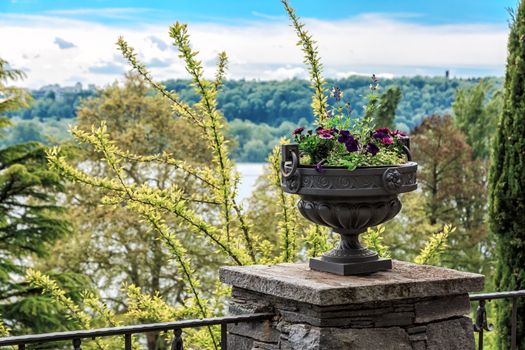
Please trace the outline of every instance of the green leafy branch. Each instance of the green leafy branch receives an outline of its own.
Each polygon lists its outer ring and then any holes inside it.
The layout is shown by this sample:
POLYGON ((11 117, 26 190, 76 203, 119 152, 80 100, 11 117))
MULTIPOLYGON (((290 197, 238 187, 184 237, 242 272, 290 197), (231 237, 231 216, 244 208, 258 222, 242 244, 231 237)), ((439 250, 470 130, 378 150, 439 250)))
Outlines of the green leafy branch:
POLYGON ((445 225, 442 231, 432 235, 432 237, 428 241, 414 261, 418 264, 434 264, 438 262, 440 257, 442 253, 447 247, 447 242, 449 234, 455 231, 457 228, 450 225, 445 225))
POLYGON ((324 127, 324 123, 328 116, 328 111, 327 96, 325 90, 325 85, 326 83, 322 75, 323 67, 320 60, 317 44, 312 37, 304 27, 304 25, 296 14, 294 9, 290 5, 288 0, 281 0, 296 32, 299 38, 297 45, 302 46, 302 50, 304 54, 304 63, 308 65, 308 70, 310 75, 310 79, 314 93, 311 106, 314 114, 318 119, 318 124, 324 127))

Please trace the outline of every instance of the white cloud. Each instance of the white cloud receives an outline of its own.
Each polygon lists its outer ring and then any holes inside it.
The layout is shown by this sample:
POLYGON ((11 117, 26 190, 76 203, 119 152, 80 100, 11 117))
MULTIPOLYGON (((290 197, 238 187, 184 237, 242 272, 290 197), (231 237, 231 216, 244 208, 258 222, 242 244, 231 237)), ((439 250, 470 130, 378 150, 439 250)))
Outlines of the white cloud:
POLYGON ((347 72, 338 72, 335 74, 335 78, 344 78, 352 76, 364 76, 371 77, 373 73, 374 74, 375 74, 377 78, 384 79, 392 79, 396 76, 392 73, 382 73, 366 72, 368 73, 363 72, 349 71, 347 72))
MULTIPOLYGON (((368 75, 372 72, 383 72, 383 78, 394 75, 443 74, 448 68, 453 75, 471 74, 501 74, 505 66, 507 26, 470 24, 442 25, 423 25, 403 21, 403 16, 389 18, 382 15, 368 14, 351 19, 335 21, 307 20, 307 27, 318 42, 327 77, 344 77, 351 73, 368 75)), ((71 84, 74 77, 82 77, 84 83, 106 84, 118 78, 121 59, 114 58, 117 51, 115 43, 119 35, 123 35, 140 54, 141 59, 146 62, 154 62, 152 70, 157 79, 180 78, 187 77, 183 65, 175 51, 159 43, 172 43, 167 33, 169 24, 128 27, 108 26, 91 22, 46 16, 11 15, 0 15, 0 46, 5 48, 1 55, 15 67, 28 67, 32 70, 24 84, 33 87, 51 83, 71 84), (76 44, 75 50, 60 50, 52 41, 65 35, 76 44)), ((189 23, 189 29, 193 47, 200 51, 199 58, 206 66, 208 76, 212 76, 217 53, 225 49, 230 58, 230 78, 261 79, 286 79, 305 76, 306 71, 302 61, 302 52, 295 44, 297 40, 293 31, 285 20, 274 20, 241 22, 236 25, 227 24, 189 23)))
POLYGON ((280 67, 276 69, 270 70, 264 70, 260 79, 263 80, 282 80, 296 78, 307 78, 307 72, 305 68, 301 67, 292 67, 286 66, 288 67, 280 67))
POLYGON ((55 37, 54 42, 60 49, 67 49, 76 47, 77 46, 73 43, 65 40, 59 37, 55 37))
POLYGON ((126 70, 125 66, 112 62, 103 62, 94 66, 88 67, 88 71, 89 73, 98 74, 108 75, 112 76, 119 75, 123 74, 126 70))
POLYGON ((157 37, 153 36, 149 36, 148 38, 159 50, 164 51, 168 48, 168 44, 167 44, 161 39, 157 37))

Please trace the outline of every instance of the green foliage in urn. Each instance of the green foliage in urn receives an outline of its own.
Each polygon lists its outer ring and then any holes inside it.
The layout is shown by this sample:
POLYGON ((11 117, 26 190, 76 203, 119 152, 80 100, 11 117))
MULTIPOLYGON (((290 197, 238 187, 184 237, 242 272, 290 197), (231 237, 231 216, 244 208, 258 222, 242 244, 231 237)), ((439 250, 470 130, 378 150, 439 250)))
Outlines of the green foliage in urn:
MULTIPOLYGON (((490 172, 490 225, 491 231, 497 238, 497 250, 498 262, 495 282, 497 289, 503 291, 525 289, 525 133, 525 1, 520 1, 516 12, 513 16, 508 41, 508 54, 503 96, 503 111, 499 120, 492 155, 492 164, 490 172)), ((510 345, 509 339, 511 320, 511 300, 501 301, 498 307, 498 328, 500 335, 498 342, 499 349, 509 349, 510 345)), ((518 344, 516 348, 525 348, 525 320, 518 316, 517 333, 518 344)), ((525 315, 525 300, 517 298, 517 315, 525 315)))

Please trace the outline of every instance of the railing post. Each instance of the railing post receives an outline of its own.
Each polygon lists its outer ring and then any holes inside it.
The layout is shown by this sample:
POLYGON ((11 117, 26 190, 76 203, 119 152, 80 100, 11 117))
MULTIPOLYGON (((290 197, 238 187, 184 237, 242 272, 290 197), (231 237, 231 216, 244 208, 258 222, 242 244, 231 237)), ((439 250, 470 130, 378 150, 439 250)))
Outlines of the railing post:
POLYGON ((227 336, 227 324, 223 323, 221 325, 221 350, 227 350, 227 341, 228 343, 227 336))
POLYGON ((130 334, 125 334, 125 350, 132 350, 132 335, 130 334))
POLYGON ((476 321, 477 331, 479 332, 478 337, 478 350, 483 350, 483 344, 484 328, 486 321, 486 319, 485 300, 480 300, 479 303, 477 310, 476 321))
POLYGON ((182 330, 183 329, 175 329, 174 332, 174 338, 172 342, 171 350, 183 350, 182 330))
POLYGON ((73 339, 72 343, 73 343, 74 350, 81 350, 81 340, 80 338, 77 338, 73 339))
POLYGON ((18 346, 18 350, 25 350, 26 349, 25 344, 19 344, 18 346))
POLYGON ((511 350, 518 350, 517 345, 517 298, 513 296, 512 300, 512 304, 511 325, 511 350))

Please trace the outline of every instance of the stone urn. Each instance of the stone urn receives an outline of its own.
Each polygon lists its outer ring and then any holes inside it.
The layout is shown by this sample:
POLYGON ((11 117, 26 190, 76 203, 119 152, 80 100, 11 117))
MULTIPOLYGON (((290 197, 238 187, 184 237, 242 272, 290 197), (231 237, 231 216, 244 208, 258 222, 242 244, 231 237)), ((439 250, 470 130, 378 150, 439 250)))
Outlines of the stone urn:
POLYGON ((300 165, 299 145, 293 144, 282 145, 281 173, 281 186, 285 192, 301 196, 297 206, 301 214, 307 219, 317 224, 327 226, 341 236, 338 246, 318 258, 311 258, 309 263, 310 269, 344 275, 368 274, 393 268, 391 259, 382 258, 375 252, 361 245, 358 236, 370 227, 386 222, 398 214, 402 206, 397 194, 415 190, 417 186, 416 173, 418 164, 411 161, 408 138, 404 147, 409 162, 399 165, 358 168, 352 171, 342 167, 325 167, 321 173, 311 165, 300 165))

